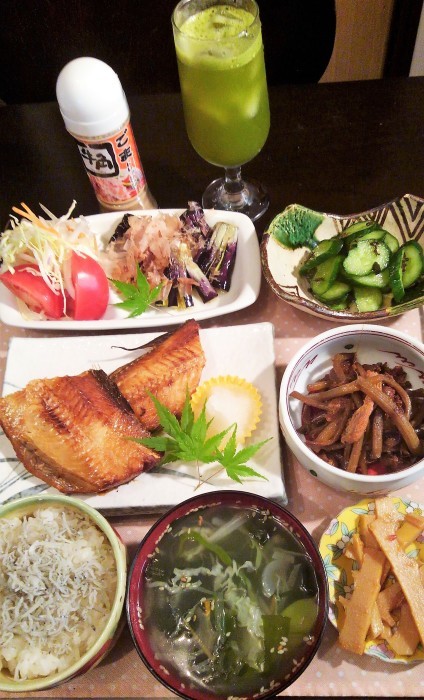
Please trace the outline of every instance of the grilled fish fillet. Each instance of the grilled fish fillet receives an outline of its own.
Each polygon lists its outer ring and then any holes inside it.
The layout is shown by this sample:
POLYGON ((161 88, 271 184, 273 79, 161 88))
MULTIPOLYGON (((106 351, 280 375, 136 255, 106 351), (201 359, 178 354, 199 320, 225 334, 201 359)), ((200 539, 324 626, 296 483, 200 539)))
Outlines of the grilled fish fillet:
POLYGON ((205 357, 199 337, 199 324, 193 320, 189 320, 173 332, 161 336, 153 343, 149 352, 114 371, 110 376, 130 405, 145 429, 151 431, 160 426, 155 407, 147 392, 149 392, 177 416, 181 415, 187 392, 191 395, 198 385, 205 362, 205 357))
POLYGON ((152 468, 161 459, 157 453, 126 438, 131 437, 144 438, 147 434, 129 406, 114 384, 102 370, 90 370, 76 376, 68 376, 31 381, 24 389, 0 399, 0 423, 13 446, 16 454, 28 471, 64 493, 95 493, 107 490, 129 481, 142 472, 152 468))

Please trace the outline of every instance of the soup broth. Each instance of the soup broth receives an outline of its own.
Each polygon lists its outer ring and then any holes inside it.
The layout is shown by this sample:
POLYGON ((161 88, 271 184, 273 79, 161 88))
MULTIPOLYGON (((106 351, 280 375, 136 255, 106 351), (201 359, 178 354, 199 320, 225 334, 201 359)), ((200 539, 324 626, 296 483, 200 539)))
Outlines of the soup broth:
POLYGON ((312 562, 295 536, 267 510, 243 510, 225 505, 193 511, 168 528, 146 565, 144 598, 142 605, 145 625, 156 658, 181 679, 182 684, 222 696, 251 694, 271 688, 288 673, 292 673, 302 657, 302 650, 314 643, 314 627, 318 612, 318 585, 312 562))

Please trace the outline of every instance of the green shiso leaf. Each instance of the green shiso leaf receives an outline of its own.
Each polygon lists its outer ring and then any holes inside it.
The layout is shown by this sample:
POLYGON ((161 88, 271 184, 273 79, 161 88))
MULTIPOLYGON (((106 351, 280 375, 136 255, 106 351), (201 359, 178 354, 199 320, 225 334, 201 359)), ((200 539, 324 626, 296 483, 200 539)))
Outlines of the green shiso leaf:
POLYGON ((314 248, 318 242, 315 237, 315 231, 322 222, 325 217, 321 214, 297 204, 293 204, 275 217, 271 223, 268 230, 268 234, 283 246, 292 249, 304 247, 314 248))

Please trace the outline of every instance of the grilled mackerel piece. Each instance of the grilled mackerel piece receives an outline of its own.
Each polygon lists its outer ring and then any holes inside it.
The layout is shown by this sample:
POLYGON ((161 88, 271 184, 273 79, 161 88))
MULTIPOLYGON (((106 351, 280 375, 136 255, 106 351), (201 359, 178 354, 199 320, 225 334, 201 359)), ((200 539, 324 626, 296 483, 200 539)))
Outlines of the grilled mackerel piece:
POLYGON ((128 404, 103 370, 90 370, 78 375, 31 381, 25 388, 0 400, 0 422, 17 455, 27 470, 50 485, 65 493, 95 493, 111 489, 132 479, 157 464, 160 458, 157 453, 126 438, 133 437, 141 438, 148 436, 128 404))
POLYGON ((128 402, 146 430, 151 431, 159 427, 159 422, 156 410, 148 393, 152 394, 174 414, 180 417, 188 391, 191 396, 198 385, 205 362, 205 357, 199 337, 199 324, 193 320, 189 320, 175 331, 161 336, 153 342, 148 353, 117 369, 110 376, 128 402))

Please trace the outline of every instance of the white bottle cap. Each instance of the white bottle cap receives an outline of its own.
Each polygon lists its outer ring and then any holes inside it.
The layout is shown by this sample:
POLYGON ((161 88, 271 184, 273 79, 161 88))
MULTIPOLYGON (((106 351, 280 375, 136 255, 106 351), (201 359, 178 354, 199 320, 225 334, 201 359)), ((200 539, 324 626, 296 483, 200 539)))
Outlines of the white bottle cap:
POLYGON ((106 135, 118 130, 129 117, 129 107, 119 79, 117 75, 110 66, 95 58, 89 57, 82 57, 71 61, 60 72, 56 85, 56 93, 61 113, 68 131, 75 135, 83 137, 96 137, 106 135))

